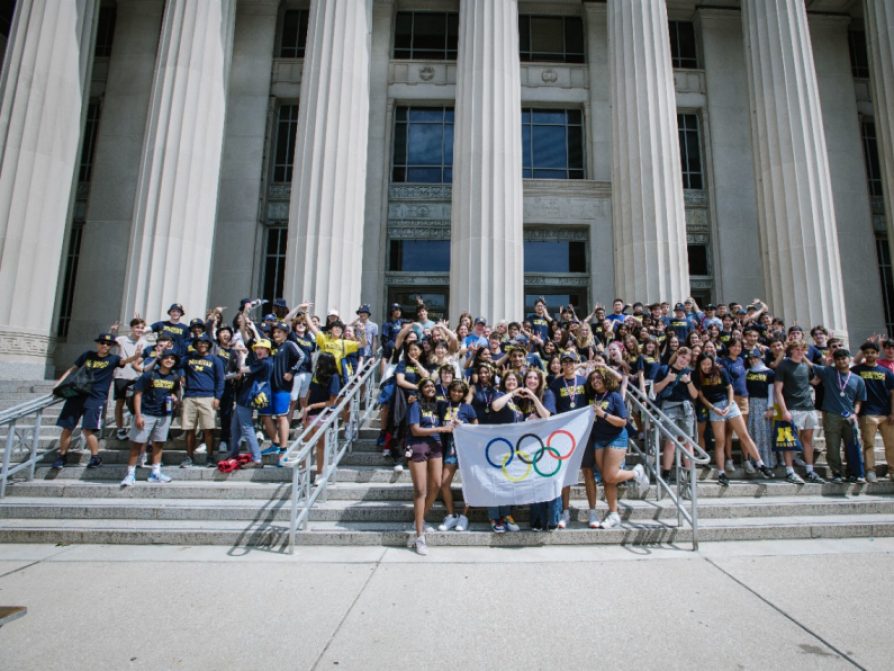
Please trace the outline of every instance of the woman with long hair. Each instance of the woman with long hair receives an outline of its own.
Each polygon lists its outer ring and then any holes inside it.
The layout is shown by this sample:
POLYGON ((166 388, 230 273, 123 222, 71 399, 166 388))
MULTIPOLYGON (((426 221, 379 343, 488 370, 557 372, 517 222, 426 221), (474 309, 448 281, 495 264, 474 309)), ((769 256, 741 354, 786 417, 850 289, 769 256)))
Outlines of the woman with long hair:
MULTIPOLYGON (((529 399, 532 395, 528 390, 521 386, 521 379, 519 374, 510 370, 503 377, 501 384, 501 390, 490 404, 493 419, 491 423, 498 424, 517 423, 525 421, 525 416, 517 401, 521 398, 529 399)), ((506 531, 517 532, 520 528, 512 516, 512 506, 492 506, 487 509, 492 531, 496 533, 502 533, 506 531)))
POLYGON ((673 355, 680 347, 680 342, 676 335, 671 332, 666 332, 666 338, 662 346, 661 353, 661 359, 663 364, 667 365, 673 355))
POLYGON ((744 419, 733 399, 733 388, 727 372, 717 364, 714 358, 703 354, 697 362, 695 381, 699 396, 708 411, 712 430, 715 438, 715 464, 718 482, 722 487, 731 484, 724 468, 724 442, 727 431, 734 431, 739 438, 745 457, 752 459, 757 470, 767 479, 773 479, 773 473, 764 463, 753 441, 747 431, 744 419))
MULTIPOLYGON (((439 531, 466 531, 469 527, 469 506, 465 505, 462 515, 456 515, 451 486, 458 467, 458 459, 452 434, 445 434, 442 438, 444 449, 443 471, 440 490, 447 513, 441 525, 438 526, 439 531)), ((455 380, 448 386, 448 400, 441 404, 441 414, 445 425, 452 422, 454 426, 461 424, 477 424, 478 420, 474 410, 465 400, 469 391, 468 385, 463 380, 455 380)))
POLYGON ((628 414, 626 405, 620 393, 617 377, 604 367, 600 367, 589 374, 585 389, 588 402, 596 417, 582 464, 589 505, 588 521, 591 528, 597 528, 596 499, 596 486, 593 474, 594 465, 601 474, 609 512, 598 527, 605 529, 617 527, 621 521, 617 508, 617 484, 634 479, 642 496, 649 490, 649 479, 642 465, 638 464, 631 470, 622 469, 628 445, 628 435, 626 430, 628 414))
MULTIPOLYGON (((747 366, 743 355, 743 344, 739 338, 732 337, 728 343, 725 354, 717 359, 718 364, 724 368, 729 376, 733 391, 733 401, 738 406, 747 428, 749 410, 748 393, 746 378, 747 366)), ((732 432, 727 431, 724 448, 725 454, 725 470, 732 472, 735 467, 732 457, 732 432)), ((743 468, 749 475, 754 474, 754 467, 748 459, 743 459, 743 468)))
MULTIPOLYGON (((309 387, 307 400, 302 409, 303 426, 313 428, 308 440, 315 435, 323 413, 325 409, 333 406, 341 388, 341 377, 338 370, 335 357, 331 352, 319 352, 314 371, 309 387)), ((318 476, 322 473, 324 464, 324 441, 318 440, 316 444, 316 472, 318 476)))
MULTIPOLYGON (((656 377, 654 388, 657 403, 666 416, 672 420, 680 430, 676 438, 691 450, 689 444, 695 433, 695 413, 694 402, 699 393, 692 380, 691 351, 685 347, 679 347, 671 356, 667 364, 661 366, 656 377)), ((662 478, 666 479, 669 475, 674 459, 674 445, 668 439, 663 446, 661 469, 662 478)))
POLYGON ((432 506, 437 496, 442 480, 442 435, 453 432, 453 423, 445 424, 438 410, 438 405, 435 399, 435 383, 427 377, 418 382, 417 401, 409 406, 407 422, 410 430, 407 446, 409 454, 409 464, 413 485, 414 524, 416 536, 414 544, 416 552, 421 555, 427 555, 428 551, 425 536, 425 516, 432 506))

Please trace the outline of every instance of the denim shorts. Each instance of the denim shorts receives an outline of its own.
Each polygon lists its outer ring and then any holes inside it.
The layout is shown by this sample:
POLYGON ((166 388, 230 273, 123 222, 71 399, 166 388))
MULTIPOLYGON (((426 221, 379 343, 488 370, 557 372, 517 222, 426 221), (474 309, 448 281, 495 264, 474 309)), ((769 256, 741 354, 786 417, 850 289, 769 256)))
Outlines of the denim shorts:
POLYGON ((626 450, 628 446, 628 435, 625 428, 618 436, 608 441, 594 441, 593 445, 596 450, 608 448, 622 450, 626 450))
POLYGON ((731 403, 727 400, 725 400, 712 404, 713 407, 721 410, 725 408, 729 409, 726 415, 721 415, 709 409, 709 417, 711 422, 725 422, 742 416, 739 407, 735 402, 731 403))

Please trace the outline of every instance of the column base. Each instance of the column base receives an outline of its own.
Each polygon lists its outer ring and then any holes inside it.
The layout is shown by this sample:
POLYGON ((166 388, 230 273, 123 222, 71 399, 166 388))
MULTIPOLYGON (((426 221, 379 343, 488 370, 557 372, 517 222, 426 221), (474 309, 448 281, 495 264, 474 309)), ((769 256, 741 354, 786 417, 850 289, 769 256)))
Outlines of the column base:
POLYGON ((56 342, 55 338, 45 334, 31 333, 20 330, 12 330, 8 328, 0 328, 0 380, 34 380, 49 379, 53 377, 54 366, 52 358, 56 342))

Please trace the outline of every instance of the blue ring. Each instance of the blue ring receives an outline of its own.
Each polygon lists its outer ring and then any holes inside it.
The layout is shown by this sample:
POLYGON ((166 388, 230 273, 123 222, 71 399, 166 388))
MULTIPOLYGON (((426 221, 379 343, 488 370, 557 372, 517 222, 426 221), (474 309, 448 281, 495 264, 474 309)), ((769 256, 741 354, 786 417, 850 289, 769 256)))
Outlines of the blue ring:
POLYGON ((488 463, 494 468, 501 469, 510 464, 515 455, 515 448, 506 438, 500 437, 495 437, 488 442, 485 451, 485 456, 488 463), (496 442, 504 442, 509 448, 509 459, 503 464, 498 464, 491 460, 489 453, 490 447, 496 442))

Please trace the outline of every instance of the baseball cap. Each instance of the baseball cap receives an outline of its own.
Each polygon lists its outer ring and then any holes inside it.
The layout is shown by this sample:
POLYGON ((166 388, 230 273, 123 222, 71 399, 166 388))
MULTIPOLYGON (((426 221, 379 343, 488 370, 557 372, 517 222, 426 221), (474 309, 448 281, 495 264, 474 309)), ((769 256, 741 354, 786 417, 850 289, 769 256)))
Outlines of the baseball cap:
POLYGON ((94 340, 94 342, 102 344, 115 345, 116 342, 112 334, 107 332, 103 332, 98 335, 94 340))
POLYGON ((178 310, 181 314, 185 314, 185 311, 182 305, 183 304, 176 303, 172 303, 167 312, 169 315, 173 310, 178 310))
POLYGON ((272 313, 268 313, 264 318, 264 321, 274 321, 274 323, 277 319, 276 315, 272 313))
POLYGON ((203 329, 205 328, 205 324, 201 319, 195 318, 189 322, 189 328, 191 329, 195 327, 200 327, 203 329))
POLYGON ((363 304, 356 310, 356 314, 360 314, 364 313, 368 315, 371 315, 371 310, 369 305, 367 304, 363 304))
POLYGON ((570 351, 564 351, 560 356, 560 361, 569 361, 578 362, 578 356, 576 352, 570 351))
POLYGON ((282 321, 276 321, 272 326, 273 329, 277 329, 287 333, 291 330, 288 324, 282 321))
POLYGON ((274 299, 273 304, 274 307, 284 308, 288 307, 287 303, 285 299, 280 297, 281 298, 278 298, 274 299))
POLYGON ((674 311, 685 311, 685 307, 683 303, 676 303, 674 307, 674 311))
POLYGON ((482 325, 486 325, 487 323, 486 319, 484 317, 480 316, 475 319, 474 324, 476 325, 480 324, 482 325))
POLYGON ((253 349, 265 348, 269 350, 272 349, 270 341, 267 339, 262 338, 257 340, 253 343, 252 348, 253 349))
POLYGON ((161 359, 172 357, 179 363, 179 357, 175 351, 171 349, 164 349, 158 357, 159 361, 161 359))

